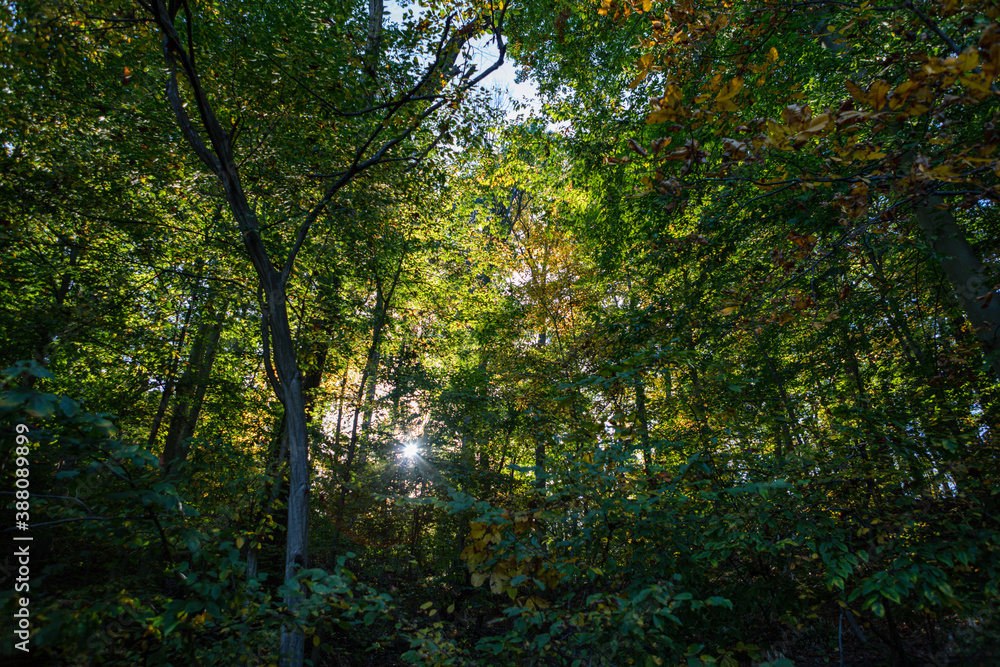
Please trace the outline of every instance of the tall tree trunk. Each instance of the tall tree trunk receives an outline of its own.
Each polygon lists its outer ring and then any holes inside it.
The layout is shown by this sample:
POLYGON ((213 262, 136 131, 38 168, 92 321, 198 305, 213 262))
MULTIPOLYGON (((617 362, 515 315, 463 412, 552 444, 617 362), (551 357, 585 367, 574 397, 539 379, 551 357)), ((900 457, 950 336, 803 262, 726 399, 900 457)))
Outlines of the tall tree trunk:
POLYGON ((338 406, 337 419, 335 431, 334 450, 335 459, 339 461, 341 449, 340 444, 342 432, 342 421, 344 404, 346 393, 346 388, 349 376, 350 366, 350 361, 349 359, 345 367, 339 394, 338 399, 338 406))
POLYGON ((546 445, 543 434, 539 432, 536 436, 536 442, 534 455, 536 471, 535 474, 535 487, 540 496, 544 496, 546 488, 545 470, 546 450, 546 445))
POLYGON ((761 336, 754 331, 755 337, 766 364, 777 388, 779 400, 785 414, 780 423, 781 437, 783 444, 779 442, 775 452, 776 459, 780 459, 795 447, 797 438, 800 447, 803 443, 797 433, 793 431, 798 424, 797 419, 784 383, 772 358, 768 352, 761 336))
POLYGON ((364 392, 363 415, 361 433, 367 433, 371 424, 374 407, 374 402, 378 378, 378 372, 381 359, 381 344, 388 306, 384 303, 381 288, 378 288, 376 296, 376 315, 373 330, 373 338, 367 359, 366 373, 367 377, 367 387, 364 392))
MULTIPOLYGON (((299 570, 306 567, 308 555, 308 520, 309 478, 307 420, 301 372, 297 363, 294 343, 287 315, 287 300, 284 281, 272 273, 271 278, 265 286, 267 297, 268 328, 274 344, 274 364, 286 417, 286 432, 290 461, 285 581, 293 579, 299 570)), ((285 667, 299 667, 304 661, 304 634, 287 625, 281 635, 280 649, 285 667)), ((286 604, 292 612, 299 607, 300 594, 292 593, 286 599, 286 604)))
POLYGON ((184 347, 190 322, 196 305, 197 298, 193 289, 185 312, 181 329, 176 340, 177 354, 173 355, 164 378, 164 387, 158 407, 151 426, 147 442, 147 449, 153 449, 156 442, 174 390, 177 370, 180 354, 184 347))
POLYGON ((404 371, 406 364, 406 344, 405 340, 401 342, 393 375, 394 377, 393 388, 391 392, 392 414, 392 418, 394 425, 400 421, 399 413, 400 404, 404 389, 405 378, 404 371))
POLYGON ((917 223, 940 262, 943 270, 954 290, 959 302, 979 341, 995 378, 1000 379, 1000 299, 992 291, 988 273, 950 211, 945 206, 944 198, 933 194, 914 205, 914 212, 917 223))
POLYGON ((644 474, 648 476, 650 472, 651 460, 652 455, 650 441, 646 402, 645 388, 643 380, 641 376, 636 379, 635 386, 636 417, 635 428, 639 435, 643 456, 644 474))
POLYGON ((882 264, 874 250, 866 243, 866 254, 872 268, 873 275, 876 280, 876 288, 886 308, 886 314, 890 327, 900 344, 904 358, 908 361, 914 361, 920 364, 924 362, 924 354, 922 349, 916 341, 899 304, 892 292, 892 285, 885 275, 882 264))
POLYGON ((206 315, 198 327, 185 370, 178 382, 174 392, 176 399, 163 450, 164 468, 163 472, 166 476, 179 464, 185 460, 187 452, 185 442, 193 436, 202 407, 212 367, 213 367, 228 305, 227 299, 216 312, 212 307, 210 294, 206 315))

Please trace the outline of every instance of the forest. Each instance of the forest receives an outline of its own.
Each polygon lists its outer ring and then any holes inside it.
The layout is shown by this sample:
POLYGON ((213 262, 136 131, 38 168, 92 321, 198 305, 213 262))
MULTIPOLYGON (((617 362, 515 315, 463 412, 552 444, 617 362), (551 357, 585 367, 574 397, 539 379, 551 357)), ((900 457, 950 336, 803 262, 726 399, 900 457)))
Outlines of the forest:
POLYGON ((193 666, 938 667, 1000 663, 1000 0, 15 0, 0 4, 0 529, 0 662, 15 666, 193 666), (497 74, 513 67, 528 99, 503 90, 497 74))

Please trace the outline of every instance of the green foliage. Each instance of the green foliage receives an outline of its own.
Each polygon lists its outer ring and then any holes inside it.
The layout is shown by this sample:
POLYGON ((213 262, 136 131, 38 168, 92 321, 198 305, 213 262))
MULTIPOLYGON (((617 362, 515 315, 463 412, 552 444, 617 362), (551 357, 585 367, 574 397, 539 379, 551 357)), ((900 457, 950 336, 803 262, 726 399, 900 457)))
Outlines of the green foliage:
MULTIPOLYGON (((55 663, 230 665, 279 663, 279 636, 301 635, 313 664, 524 665, 791 665, 821 657, 850 663, 995 659, 1000 571, 997 312, 997 93, 1000 47, 996 2, 807 3, 616 0, 409 4, 374 24, 364 3, 178 3, 169 19, 183 42, 163 60, 163 21, 128 4, 27 2, 0 7, 0 251, 0 348, 6 354, 0 396, 4 495, 13 492, 16 456, 30 461, 32 649, 55 663), (475 36, 507 37, 522 77, 538 84, 540 105, 512 121, 496 101, 468 89, 475 36), (309 548, 284 579, 290 505, 299 510, 307 486, 309 548), (171 62, 193 131, 161 96, 171 62), (307 420, 308 452, 287 448, 293 420, 307 420), (199 140, 233 163, 220 172, 198 152, 199 140), (272 306, 280 302, 288 334, 277 351, 272 306), (302 386, 304 406, 294 415, 283 386, 302 386), (26 450, 13 449, 15 423, 30 427, 26 450)), ((12 614, 14 593, 3 590, 0 611, 12 614)))

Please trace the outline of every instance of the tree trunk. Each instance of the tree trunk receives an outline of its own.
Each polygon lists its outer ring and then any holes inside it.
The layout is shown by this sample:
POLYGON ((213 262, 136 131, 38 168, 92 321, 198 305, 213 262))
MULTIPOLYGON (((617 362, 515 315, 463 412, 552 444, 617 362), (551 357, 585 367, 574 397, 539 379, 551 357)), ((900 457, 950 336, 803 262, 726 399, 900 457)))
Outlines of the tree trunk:
MULTIPOLYGON (((147 448, 152 450, 155 444, 174 390, 178 361, 185 344, 189 325, 195 308, 196 296, 193 292, 186 309, 181 329, 176 341, 178 354, 173 355, 164 378, 164 387, 155 417, 151 425, 150 431, 147 442, 147 448)), ((166 462, 165 456, 162 461, 166 462)))
POLYGON ((886 314, 890 327, 900 344, 905 361, 922 364, 924 360, 923 351, 916 341, 899 304, 892 292, 892 285, 885 275, 882 265, 876 253, 866 242, 866 254, 877 282, 877 290, 886 308, 886 314))
MULTIPOLYGON (((293 579, 301 568, 306 567, 308 554, 308 520, 309 478, 307 421, 301 373, 297 363, 294 344, 287 316, 287 301, 284 282, 273 274, 266 287, 269 327, 273 339, 275 368, 280 384, 286 419, 286 432, 290 461, 285 581, 293 579)), ((304 635, 300 632, 287 626, 282 630, 280 646, 282 664, 288 667, 299 667, 304 662, 304 635)), ((290 612, 298 608, 300 597, 292 592, 285 600, 290 612)))
POLYGON ((346 393, 346 388, 349 376, 350 366, 350 361, 349 359, 345 367, 339 394, 338 399, 338 408, 334 444, 334 454, 335 460, 339 462, 341 450, 340 445, 342 430, 342 424, 343 410, 346 393))
POLYGON ((958 298, 960 304, 978 339, 995 378, 1000 378, 1000 299, 993 295, 988 273, 950 211, 939 207, 945 206, 943 198, 937 195, 931 195, 914 206, 916 221, 938 259, 958 298))
POLYGON ((209 379, 216 355, 229 301, 224 301, 220 309, 214 312, 209 301, 206 316, 199 325, 189 356, 187 365, 174 390, 176 400, 163 450, 164 467, 163 474, 167 474, 186 459, 187 449, 184 443, 193 436, 202 407, 209 379))
POLYGON ((639 433, 642 449, 644 474, 648 476, 650 473, 651 459, 652 454, 650 442, 644 382, 640 376, 636 381, 635 386, 636 418, 635 429, 639 433))
POLYGON ((546 486, 545 471, 546 449, 545 436, 542 432, 541 428, 536 434, 536 442, 534 455, 536 471, 535 472, 535 487, 539 495, 538 502, 544 504, 543 498, 545 494, 546 486))

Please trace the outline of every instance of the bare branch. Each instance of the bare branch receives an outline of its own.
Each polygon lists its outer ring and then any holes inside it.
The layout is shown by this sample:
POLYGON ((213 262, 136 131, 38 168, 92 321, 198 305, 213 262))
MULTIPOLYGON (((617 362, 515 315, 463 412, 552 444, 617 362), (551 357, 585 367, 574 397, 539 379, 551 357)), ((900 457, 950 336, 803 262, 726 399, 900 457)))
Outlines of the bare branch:
POLYGON ((198 157, 217 175, 221 169, 221 164, 217 157, 210 152, 191 123, 179 95, 178 84, 176 76, 176 70, 173 64, 173 59, 167 51, 168 60, 171 64, 171 74, 166 87, 166 95, 173 110, 182 133, 198 157))
POLYGON ((923 23, 944 41, 952 52, 956 54, 962 53, 960 47, 933 21, 921 10, 915 6, 912 0, 905 0, 905 6, 915 13, 919 17, 923 23))

